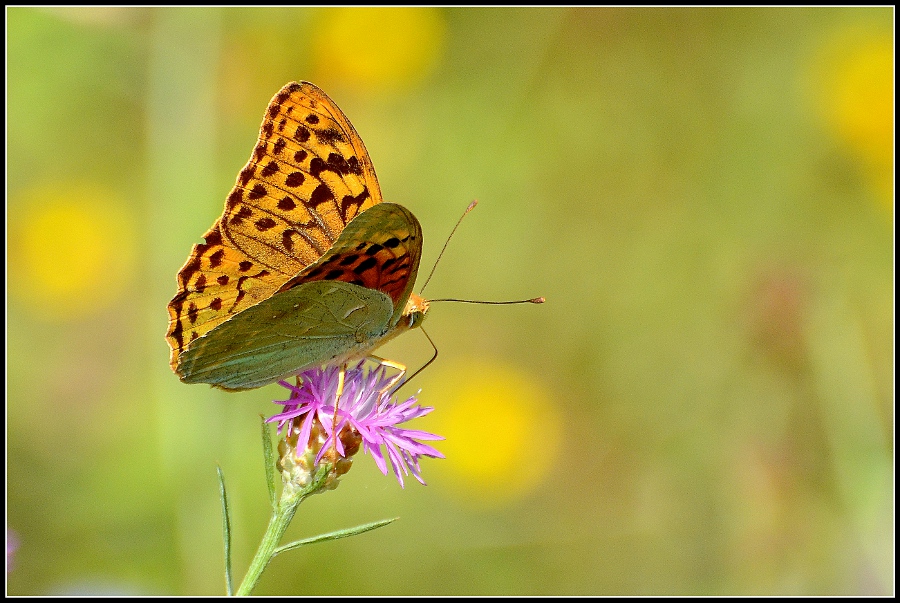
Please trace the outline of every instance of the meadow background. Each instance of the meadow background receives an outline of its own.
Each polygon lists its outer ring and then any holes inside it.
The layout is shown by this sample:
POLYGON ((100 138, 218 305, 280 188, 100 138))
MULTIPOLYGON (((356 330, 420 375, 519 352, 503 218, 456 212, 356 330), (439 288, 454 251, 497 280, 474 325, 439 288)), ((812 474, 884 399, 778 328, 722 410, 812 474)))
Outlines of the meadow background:
MULTIPOLYGON (((180 383, 168 366, 166 306, 191 247, 220 214, 226 195, 253 148, 266 103, 289 80, 315 81, 344 109, 369 148, 385 197, 415 212, 425 231, 424 277, 454 223, 472 198, 481 202, 455 235, 428 289, 428 296, 512 299, 544 295, 544 306, 435 305, 424 325, 441 350, 437 362, 417 379, 421 402, 437 409, 417 425, 444 435, 446 460, 424 460, 426 487, 381 476, 371 458, 360 455, 338 489, 302 504, 287 537, 293 539, 398 515, 388 528, 278 556, 265 573, 257 594, 604 594, 889 594, 894 592, 894 335, 893 8, 749 9, 273 9, 7 8, 7 539, 17 545, 6 574, 8 594, 210 595, 224 593, 216 462, 225 472, 233 513, 235 572, 241 578, 268 519, 257 415, 274 413, 278 385, 235 395, 180 383)), ((382 348, 383 355, 417 368, 431 356, 426 338, 414 332, 382 348)))

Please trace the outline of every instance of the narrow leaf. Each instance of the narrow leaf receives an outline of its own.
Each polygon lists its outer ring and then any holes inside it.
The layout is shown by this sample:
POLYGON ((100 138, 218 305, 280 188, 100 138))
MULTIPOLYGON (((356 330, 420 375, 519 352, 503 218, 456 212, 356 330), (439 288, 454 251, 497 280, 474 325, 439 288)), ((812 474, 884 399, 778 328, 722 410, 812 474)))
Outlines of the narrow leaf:
POLYGON ((233 596, 233 584, 231 568, 231 531, 230 518, 223 472, 217 464, 217 472, 219 480, 219 485, 223 514, 223 529, 224 551, 225 573, 226 587, 228 596, 233 596))
POLYGON ((275 460, 270 436, 267 424, 264 417, 260 414, 261 422, 261 428, 266 480, 271 505, 274 510, 277 505, 275 479, 275 460))
POLYGON ((391 519, 382 520, 346 529, 324 534, 301 540, 295 541, 277 548, 274 552, 273 556, 282 552, 298 548, 301 546, 320 542, 338 539, 363 533, 389 524, 399 518, 396 517, 391 519))

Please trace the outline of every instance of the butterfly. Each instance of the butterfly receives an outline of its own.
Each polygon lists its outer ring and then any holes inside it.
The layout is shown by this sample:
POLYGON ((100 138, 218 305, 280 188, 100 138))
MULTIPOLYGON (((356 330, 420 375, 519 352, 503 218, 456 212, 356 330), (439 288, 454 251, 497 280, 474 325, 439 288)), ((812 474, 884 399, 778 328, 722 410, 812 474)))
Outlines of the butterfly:
MULTIPOLYGON (((170 365, 184 383, 206 383, 225 390, 252 389, 284 379, 314 366, 368 357, 375 348, 405 331, 420 326, 428 309, 428 301, 412 292, 422 252, 422 229, 414 214, 400 205, 384 202, 372 163, 360 137, 343 112, 321 89, 308 82, 290 82, 274 96, 267 107, 254 151, 227 198, 223 214, 204 235, 205 243, 193 245, 189 258, 177 275, 178 291, 167 306, 170 318, 166 338, 171 348, 170 365)), ((402 370, 402 365, 381 361, 402 370)))

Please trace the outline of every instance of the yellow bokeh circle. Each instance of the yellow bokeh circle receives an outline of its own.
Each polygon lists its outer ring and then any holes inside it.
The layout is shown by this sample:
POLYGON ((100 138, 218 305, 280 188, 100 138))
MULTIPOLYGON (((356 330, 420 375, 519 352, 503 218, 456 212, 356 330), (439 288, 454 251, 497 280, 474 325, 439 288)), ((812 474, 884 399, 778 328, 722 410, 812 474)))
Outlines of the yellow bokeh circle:
POLYGON ((437 62, 443 47, 445 28, 444 16, 439 8, 392 8, 348 7, 323 10, 314 29, 313 52, 317 81, 338 82, 370 90, 401 88, 419 80, 429 73, 437 62))
POLYGON ((423 382, 422 402, 436 407, 424 428, 447 438, 436 445, 446 456, 446 460, 429 464, 439 476, 468 503, 478 506, 499 506, 521 498, 545 482, 557 456, 562 436, 562 422, 560 410, 537 378, 525 371, 487 361, 473 361, 443 366, 423 382))
POLYGON ((893 39, 889 32, 859 26, 839 32, 823 44, 816 67, 817 72, 815 89, 820 112, 831 133, 860 160, 881 198, 889 207, 893 208, 894 112, 894 48, 893 39))
POLYGON ((893 43, 890 37, 872 37, 840 45, 842 52, 836 53, 828 69, 824 92, 824 106, 826 115, 837 134, 856 150, 877 161, 888 162, 892 156, 893 140, 893 43))
POLYGON ((102 311, 119 298, 134 275, 136 255, 136 234, 133 218, 114 194, 100 186, 81 184, 52 187, 44 186, 32 188, 17 197, 10 213, 9 234, 9 282, 11 294, 23 303, 32 314, 47 319, 70 319, 102 311))

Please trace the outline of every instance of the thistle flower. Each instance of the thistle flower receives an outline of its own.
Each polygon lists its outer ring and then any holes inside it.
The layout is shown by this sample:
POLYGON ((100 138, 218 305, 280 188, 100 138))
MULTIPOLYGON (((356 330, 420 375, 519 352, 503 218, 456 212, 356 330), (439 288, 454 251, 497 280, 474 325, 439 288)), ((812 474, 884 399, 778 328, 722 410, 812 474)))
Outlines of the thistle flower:
POLYGON ((338 405, 336 426, 334 403, 337 393, 340 370, 337 366, 310 369, 298 376, 296 386, 283 381, 278 383, 291 391, 288 401, 273 401, 284 406, 284 410, 267 421, 278 422, 278 431, 286 436, 279 445, 280 460, 278 465, 286 482, 302 487, 309 483, 319 462, 324 458, 333 464, 332 473, 324 487, 330 489, 336 487, 338 477, 349 470, 352 456, 362 447, 365 454, 370 452, 382 474, 387 475, 389 463, 402 488, 404 475, 411 475, 423 485, 418 459, 423 456, 445 458, 439 451, 417 440, 440 440, 444 438, 427 432, 402 428, 397 425, 432 412, 432 407, 414 406, 418 398, 414 395, 403 402, 391 401, 401 383, 387 376, 385 367, 365 371, 361 362, 345 371, 344 387, 338 405), (387 454, 382 454, 382 444, 387 454))

